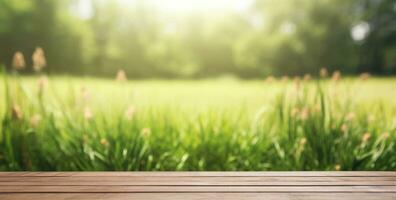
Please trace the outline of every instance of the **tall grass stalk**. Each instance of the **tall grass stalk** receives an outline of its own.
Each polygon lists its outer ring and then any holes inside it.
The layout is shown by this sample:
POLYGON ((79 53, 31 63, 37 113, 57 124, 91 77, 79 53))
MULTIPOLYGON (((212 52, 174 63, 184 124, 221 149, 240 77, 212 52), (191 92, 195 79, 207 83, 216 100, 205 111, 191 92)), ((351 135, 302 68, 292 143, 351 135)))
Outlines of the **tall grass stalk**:
MULTIPOLYGON (((370 104, 365 104, 354 101, 353 96, 340 92, 339 87, 346 82, 334 83, 319 79, 300 83, 272 83, 281 92, 271 92, 271 102, 263 102, 262 109, 248 109, 249 105, 230 106, 224 108, 209 106, 197 109, 187 109, 174 104, 156 104, 140 107, 136 99, 158 98, 159 94, 146 97, 138 93, 132 97, 125 96, 134 89, 125 83, 113 83, 105 86, 113 96, 96 96, 86 90, 74 86, 72 81, 63 87, 49 85, 47 89, 24 84, 17 74, 11 76, 3 72, 4 86, 4 112, 1 111, 0 170, 38 170, 42 171, 107 170, 147 171, 154 170, 321 170, 396 170, 396 126, 394 121, 396 112, 394 105, 378 102, 370 104), (20 107, 21 117, 15 117, 14 103, 20 107), (129 105, 135 105, 136 109, 125 117, 129 105), (98 107, 94 102, 95 97, 103 103, 98 107), (123 88, 117 97, 117 88, 123 88), (125 97, 123 101, 116 98, 120 96, 125 97)), ((32 77, 33 81, 38 81, 40 77, 32 77)), ((234 105, 223 99, 224 104, 234 105)))

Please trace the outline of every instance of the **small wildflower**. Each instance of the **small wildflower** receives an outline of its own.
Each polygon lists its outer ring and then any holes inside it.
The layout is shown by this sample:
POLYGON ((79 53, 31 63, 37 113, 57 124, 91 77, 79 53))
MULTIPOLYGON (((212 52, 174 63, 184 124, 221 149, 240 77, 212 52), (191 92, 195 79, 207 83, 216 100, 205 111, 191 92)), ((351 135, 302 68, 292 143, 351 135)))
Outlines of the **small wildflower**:
POLYGON ((337 70, 338 71, 334 71, 332 77, 332 81, 337 82, 341 79, 341 72, 337 70))
POLYGON ((41 47, 37 47, 34 52, 32 56, 33 66, 34 71, 38 72, 42 70, 45 66, 46 68, 46 60, 44 51, 41 47))
POLYGON ((119 82, 126 82, 127 80, 126 74, 124 70, 118 70, 116 77, 116 81, 119 82))
POLYGON ((125 118, 129 120, 131 120, 132 119, 135 112, 135 107, 131 106, 129 106, 127 110, 125 112, 125 118))
POLYGON ((24 69, 26 64, 25 63, 24 55, 19 51, 17 51, 14 55, 12 63, 12 65, 15 70, 19 70, 24 69))
POLYGON ((141 134, 145 137, 148 137, 151 133, 151 132, 150 128, 144 128, 141 130, 141 134))
POLYGON ((93 118, 93 114, 90 108, 89 107, 85 107, 84 110, 84 118, 87 120, 89 120, 93 118))
POLYGON ((23 118, 23 114, 21 109, 19 105, 15 103, 14 103, 12 107, 12 116, 14 119, 21 120, 23 118))
POLYGON ((305 74, 303 78, 304 81, 307 82, 311 80, 312 78, 310 74, 305 74))
POLYGON ((321 68, 320 71, 320 75, 323 79, 324 78, 328 76, 328 72, 326 68, 321 68))
POLYGON ((360 76, 360 79, 364 81, 370 78, 370 74, 366 72, 364 74, 363 72, 360 76))
POLYGON ((36 128, 38 127, 42 119, 41 115, 37 114, 33 115, 30 119, 30 123, 31 127, 36 128))
POLYGON ((106 146, 106 147, 109 146, 109 143, 107 139, 103 138, 100 140, 101 145, 106 146))
POLYGON ((369 138, 370 140, 371 134, 367 132, 363 134, 362 138, 362 142, 364 143, 368 142, 369 138))
POLYGON ((340 171, 341 169, 341 165, 337 164, 337 166, 336 164, 334 168, 336 171, 340 171))

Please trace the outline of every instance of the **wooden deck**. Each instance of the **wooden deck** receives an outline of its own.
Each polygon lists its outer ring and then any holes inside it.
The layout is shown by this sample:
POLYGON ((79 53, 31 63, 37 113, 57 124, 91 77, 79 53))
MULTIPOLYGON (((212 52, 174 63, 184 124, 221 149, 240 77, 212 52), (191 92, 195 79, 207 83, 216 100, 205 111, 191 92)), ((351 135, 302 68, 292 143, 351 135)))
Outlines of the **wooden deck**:
POLYGON ((157 200, 161 199, 170 200, 226 199, 230 200, 243 199, 254 200, 263 199, 268 200, 301 199, 308 200, 319 199, 323 200, 334 199, 351 199, 366 200, 370 199, 391 200, 396 200, 396 172, 0 172, 0 200, 27 199, 31 200, 64 199, 97 199, 110 200, 128 199, 157 200))

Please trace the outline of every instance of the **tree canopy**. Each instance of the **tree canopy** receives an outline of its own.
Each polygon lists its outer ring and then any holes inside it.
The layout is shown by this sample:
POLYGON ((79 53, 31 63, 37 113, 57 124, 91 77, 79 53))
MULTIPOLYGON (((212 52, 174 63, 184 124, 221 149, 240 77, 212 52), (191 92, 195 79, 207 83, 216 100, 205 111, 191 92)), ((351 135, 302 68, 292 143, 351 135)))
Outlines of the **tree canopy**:
POLYGON ((396 74, 396 4, 394 0, 252 0, 242 9, 225 8, 220 10, 206 8, 199 10, 192 9, 179 12, 163 8, 173 0, 129 0, 0 0, 0 62, 9 67, 14 53, 20 50, 25 56, 27 65, 31 65, 30 56, 38 45, 45 50, 50 72, 63 74, 111 76, 119 69, 125 70, 128 76, 136 78, 196 78, 232 75, 244 78, 256 78, 271 75, 301 75, 307 73, 315 73, 324 66, 333 71, 337 69, 350 74, 365 72, 384 75, 396 74))

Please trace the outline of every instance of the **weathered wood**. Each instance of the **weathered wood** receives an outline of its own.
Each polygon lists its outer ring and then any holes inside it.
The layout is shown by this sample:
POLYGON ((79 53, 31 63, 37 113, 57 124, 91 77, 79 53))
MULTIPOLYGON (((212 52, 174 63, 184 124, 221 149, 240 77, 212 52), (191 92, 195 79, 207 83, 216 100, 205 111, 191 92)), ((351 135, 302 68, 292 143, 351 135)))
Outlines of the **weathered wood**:
POLYGON ((0 186, 0 192, 4 192, 8 193, 17 192, 42 193, 52 193, 59 192, 64 193, 83 192, 96 193, 94 192, 121 193, 176 193, 211 192, 231 193, 250 192, 313 192, 311 193, 320 192, 336 192, 340 193, 347 192, 364 192, 377 193, 396 192, 396 186, 325 186, 327 187, 319 186, 243 186, 113 186, 75 186, 64 185, 60 186, 0 186))
POLYGON ((88 177, 79 177, 75 176, 73 177, 0 177, 0 182, 8 182, 12 181, 27 182, 32 182, 36 181, 43 182, 55 182, 74 181, 79 182, 83 181, 90 182, 112 182, 116 181, 125 182, 156 182, 160 183, 179 182, 243 182, 308 182, 339 182, 362 181, 389 181, 396 182, 396 177, 225 177, 159 177, 112 177, 108 176, 100 177, 101 176, 95 177, 90 176, 88 177))
POLYGON ((220 193, 148 193, 89 193, 91 194, 83 193, 56 193, 58 194, 50 193, 45 194, 29 193, 18 194, 13 193, 9 194, 0 194, 0 199, 3 200, 51 200, 65 199, 70 200, 70 199, 87 200, 163 200, 201 200, 205 199, 212 200, 262 200, 316 200, 395 200, 396 195, 388 193, 379 195, 374 193, 296 193, 220 193))
POLYGON ((74 181, 54 182, 42 182, 38 181, 32 182, 24 182, 18 181, 16 182, 0 182, 0 186, 60 186, 64 185, 87 186, 97 185, 104 186, 167 186, 354 186, 358 185, 365 186, 396 186, 396 182, 392 181, 375 181, 353 182, 204 182, 159 182, 161 183, 153 182, 125 182, 117 181, 95 182, 90 182, 84 181, 78 182, 74 181))
POLYGON ((295 199, 357 199, 361 200, 378 199, 396 199, 396 172, 0 172, 0 199, 80 199, 177 199, 253 199, 268 199, 272 200, 295 199))
POLYGON ((370 185, 396 185, 396 177, 176 177, 111 177, 107 176, 103 177, 39 177, 0 177, 0 185, 71 185, 114 185, 145 186, 143 185, 152 186, 170 185, 177 186, 200 185, 204 186, 217 185, 232 185, 236 186, 241 185, 246 186, 253 185, 300 185, 305 186, 327 185, 331 186, 348 185, 361 185, 365 186, 370 185))
POLYGON ((265 177, 269 177, 273 176, 278 177, 295 177, 293 176, 302 177, 334 177, 332 176, 340 177, 338 176, 347 177, 357 177, 355 176, 370 177, 374 176, 381 177, 396 177, 396 172, 389 172, 367 171, 335 172, 313 171, 305 171, 301 172, 289 171, 281 172, 276 172, 82 172, 84 173, 78 172, 0 172, 0 177, 3 176, 49 176, 53 177, 58 176, 80 176, 84 177, 89 176, 108 176, 112 177, 119 176, 133 176, 131 177, 141 176, 148 177, 157 176, 161 177, 166 176, 178 176, 176 177, 185 176, 195 176, 202 177, 206 176, 227 177, 234 177, 232 176, 241 177, 252 176, 265 177))
POLYGON ((65 199, 69 200, 73 199, 82 200, 153 200, 202 200, 206 199, 211 200, 395 200, 396 196, 395 194, 387 193, 379 195, 375 193, 88 193, 46 193, 42 194, 32 193, 11 193, 7 194, 0 194, 0 200, 54 200, 65 199))

